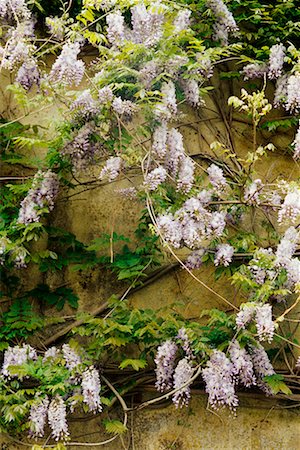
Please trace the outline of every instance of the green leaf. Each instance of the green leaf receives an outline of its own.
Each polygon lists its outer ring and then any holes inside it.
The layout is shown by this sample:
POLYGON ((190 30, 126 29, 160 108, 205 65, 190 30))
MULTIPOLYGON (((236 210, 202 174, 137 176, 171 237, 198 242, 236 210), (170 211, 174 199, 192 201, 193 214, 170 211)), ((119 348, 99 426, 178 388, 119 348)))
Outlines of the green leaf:
POLYGON ((147 361, 143 359, 124 359, 119 366, 122 369, 127 368, 125 367, 131 366, 134 370, 138 371, 141 369, 145 368, 147 365, 147 361))
POLYGON ((265 381, 271 389, 273 393, 274 394, 278 394, 276 393, 281 392, 287 395, 291 395, 293 393, 290 389, 283 380, 284 380, 284 376, 277 374, 273 374, 275 375, 265 376, 263 379, 264 383, 265 381))
POLYGON ((104 425, 107 432, 113 434, 122 434, 127 431, 127 427, 121 422, 118 420, 103 420, 104 425))

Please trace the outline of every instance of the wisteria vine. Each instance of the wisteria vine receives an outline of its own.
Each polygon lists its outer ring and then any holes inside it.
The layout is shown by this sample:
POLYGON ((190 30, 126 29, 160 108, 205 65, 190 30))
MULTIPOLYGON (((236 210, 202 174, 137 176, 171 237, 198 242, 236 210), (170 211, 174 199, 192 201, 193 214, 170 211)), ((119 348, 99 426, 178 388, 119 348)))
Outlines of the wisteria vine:
MULTIPOLYGON (((126 429, 128 409, 117 389, 106 380, 100 356, 107 361, 109 349, 122 370, 129 365, 135 370, 150 368, 156 375, 155 387, 163 399, 170 396, 176 408, 189 405, 192 382, 203 383, 211 409, 227 407, 235 414, 239 403, 239 389, 259 389, 269 396, 281 392, 292 395, 281 374, 276 373, 268 347, 277 339, 299 349, 297 344, 284 336, 281 325, 299 303, 300 265, 298 249, 300 240, 300 186, 298 180, 277 179, 271 183, 259 174, 258 163, 276 147, 262 140, 259 131, 272 113, 281 108, 288 117, 298 121, 300 109, 300 91, 299 50, 291 43, 278 43, 271 46, 263 59, 255 60, 241 54, 240 29, 228 5, 221 0, 204 1, 209 26, 204 39, 196 25, 197 13, 188 4, 163 1, 84 1, 82 10, 75 20, 70 15, 70 6, 64 5, 61 16, 45 18, 48 35, 41 38, 30 3, 23 0, 0 0, 0 24, 3 30, 0 40, 0 70, 13 77, 9 89, 26 112, 46 108, 54 101, 62 106, 64 118, 57 126, 57 137, 44 141, 35 129, 13 140, 20 148, 45 143, 49 150, 46 157, 25 184, 5 186, 17 197, 6 226, 0 227, 0 264, 4 271, 19 272, 44 258, 57 259, 55 252, 47 251, 36 258, 31 242, 50 232, 45 223, 66 189, 90 185, 97 188, 129 176, 137 170, 141 180, 133 187, 120 190, 115 194, 141 202, 147 213, 147 233, 154 235, 161 255, 169 252, 201 285, 233 307, 229 314, 218 310, 207 311, 207 329, 200 324, 177 316, 164 330, 162 317, 150 320, 145 312, 145 331, 133 330, 141 320, 130 324, 129 318, 136 312, 127 308, 125 300, 113 305, 104 320, 88 317, 75 322, 59 339, 71 330, 89 340, 85 350, 72 342, 50 347, 42 352, 26 342, 5 344, 0 379, 1 405, 3 416, 1 426, 9 431, 21 425, 31 438, 40 439, 50 430, 50 439, 67 443, 70 439, 67 416, 79 408, 87 413, 99 414, 114 402, 103 397, 101 376, 120 403, 125 417, 122 430, 126 429), (187 151, 187 139, 182 129, 189 113, 198 117, 206 106, 217 65, 238 59, 245 64, 238 66, 238 76, 243 80, 240 95, 231 95, 223 108, 246 122, 253 136, 246 155, 241 156, 231 142, 210 141, 211 154, 198 158, 187 151), (210 262, 218 275, 228 274, 241 295, 240 301, 234 304, 215 292, 200 279, 197 271, 210 262), (143 347, 140 358, 119 361, 118 347, 139 343, 143 347), (260 239, 248 230, 248 224, 262 226, 266 217, 271 234, 260 239), (84 51, 91 46, 97 54, 90 65, 84 60, 84 51), (7 392, 12 393, 12 405, 23 404, 21 414, 3 400, 7 392), (26 382, 34 382, 34 394, 26 392, 26 382), (258 90, 250 91, 248 81, 257 82, 258 90), (54 59, 46 69, 49 53, 56 54, 54 59), (184 260, 177 256, 182 248, 187 254, 184 260), (274 92, 272 99, 266 87, 272 85, 274 92), (57 377, 61 380, 59 385, 51 389, 57 377), (95 178, 86 182, 91 173, 95 178)), ((294 165, 300 157, 300 127, 289 146, 294 165)), ((153 261, 139 267, 133 276, 139 281, 153 261)), ((292 348, 290 368, 297 373, 300 363, 292 348)), ((93 315, 100 315, 107 307, 93 315)))

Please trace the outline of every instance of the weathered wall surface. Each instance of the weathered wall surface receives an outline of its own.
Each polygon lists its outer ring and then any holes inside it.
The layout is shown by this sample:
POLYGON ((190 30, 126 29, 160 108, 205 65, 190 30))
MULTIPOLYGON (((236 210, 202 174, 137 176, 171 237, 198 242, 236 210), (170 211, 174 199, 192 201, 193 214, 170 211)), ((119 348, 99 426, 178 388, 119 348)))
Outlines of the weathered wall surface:
MULTIPOLYGON (((243 450, 296 450, 300 448, 300 418, 295 409, 287 409, 276 400, 256 399, 242 396, 236 418, 229 417, 228 412, 217 415, 207 410, 206 405, 207 400, 205 394, 195 392, 190 406, 186 409, 176 410, 172 405, 165 408, 140 410, 129 417, 129 435, 101 447, 94 445, 73 448, 107 449, 158 450, 238 449, 243 450)), ((51 220, 53 225, 62 226, 76 235, 80 241, 89 242, 104 232, 109 233, 113 231, 133 238, 133 232, 137 224, 137 214, 141 208, 138 203, 123 199, 114 193, 116 189, 137 185, 140 180, 132 176, 131 181, 122 180, 100 188, 87 191, 73 197, 67 201, 61 196, 51 220)), ((227 93, 216 90, 216 99, 208 99, 207 103, 208 109, 201 110, 198 115, 187 113, 183 119, 179 130, 184 134, 187 151, 192 155, 197 156, 196 161, 201 165, 206 166, 204 155, 212 155, 209 144, 217 139, 225 143, 231 138, 238 155, 246 155, 251 137, 251 129, 247 123, 234 121, 226 127, 222 115, 222 94, 225 99, 227 93)), ((230 307, 179 268, 129 297, 134 306, 156 308, 179 301, 183 303, 181 310, 187 317, 195 319, 199 317, 202 309, 217 307, 229 311, 230 307)), ((53 274, 47 274, 45 281, 53 288, 65 283, 70 284, 80 297, 80 311, 89 311, 104 302, 111 294, 119 292, 125 287, 120 283, 112 284, 112 278, 106 273, 94 270, 87 274, 75 273, 68 270, 53 274)), ((293 135, 279 134, 271 140, 278 148, 257 169, 258 175, 271 182, 279 177, 294 178, 300 175, 299 168, 285 153, 293 135)), ((87 420, 71 421, 72 441, 97 442, 108 439, 100 425, 101 416, 87 420)), ((204 283, 237 306, 242 300, 239 294, 230 284, 221 279, 216 283, 212 270, 204 267, 195 273, 204 283)), ((52 120, 56 105, 34 116, 36 120, 44 124, 52 120)), ((3 435, 3 448, 15 449, 24 448, 17 444, 9 442, 3 435)), ((269 143, 269 135, 266 131, 260 138, 262 144, 269 143)), ((49 308, 48 315, 57 313, 49 308)), ((166 254, 166 262, 173 260, 166 254)), ((121 420, 122 413, 117 411, 121 420)), ((37 280, 33 276, 32 283, 37 280)))

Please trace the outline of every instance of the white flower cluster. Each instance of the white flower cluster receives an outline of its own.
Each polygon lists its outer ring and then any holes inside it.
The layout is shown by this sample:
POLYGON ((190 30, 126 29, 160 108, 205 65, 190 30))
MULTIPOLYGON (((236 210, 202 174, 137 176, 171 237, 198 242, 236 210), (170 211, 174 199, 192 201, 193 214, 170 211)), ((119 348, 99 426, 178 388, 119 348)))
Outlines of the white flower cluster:
POLYGON ((216 40, 220 40, 223 45, 227 45, 229 32, 235 33, 239 30, 232 14, 222 0, 207 0, 206 4, 212 11, 214 15, 216 20, 214 26, 214 34, 213 38, 216 40))
POLYGON ((59 183, 57 175, 50 170, 46 172, 38 171, 34 177, 31 189, 29 190, 27 195, 21 203, 21 207, 19 211, 18 223, 27 224, 39 221, 41 216, 40 210, 47 207, 49 211, 52 211, 54 207, 54 203, 59 191, 59 183))
POLYGON ((292 144, 294 147, 294 152, 293 157, 296 161, 297 160, 300 158, 300 121, 299 124, 297 132, 294 140, 292 144))
POLYGON ((300 189, 292 188, 286 195, 283 203, 280 210, 278 212, 278 223, 289 222, 293 224, 299 219, 300 213, 300 189))
POLYGON ((275 371, 270 361, 266 352, 260 343, 255 347, 251 347, 250 352, 256 378, 256 384, 268 395, 272 394, 270 387, 262 380, 266 376, 274 375, 275 371))
POLYGON ((24 344, 21 346, 16 346, 7 348, 4 353, 4 358, 1 371, 2 375, 9 378, 18 377, 18 375, 14 374, 10 371, 10 368, 21 366, 25 363, 31 360, 37 360, 37 353, 35 349, 29 345, 24 344))
POLYGON ((63 399, 60 395, 56 395, 51 401, 48 410, 48 422, 50 427, 52 431, 52 436, 56 441, 64 439, 69 435, 67 422, 66 417, 67 412, 66 409, 66 405, 63 399))
POLYGON ((150 191, 154 190, 166 180, 167 176, 167 171, 161 166, 160 166, 148 173, 146 177, 145 178, 144 184, 150 191))
POLYGON ((229 266, 229 265, 232 260, 234 252, 234 248, 231 245, 227 244, 221 244, 217 246, 216 256, 215 254, 214 264, 217 266, 221 264, 225 266, 225 267, 229 266))
POLYGON ((251 302, 242 304, 238 313, 236 317, 236 324, 238 328, 245 328, 254 318, 256 325, 259 341, 266 341, 271 342, 275 331, 275 325, 272 319, 272 307, 270 304, 266 304, 251 302))
POLYGON ((213 187, 216 191, 222 191, 227 186, 227 182, 225 176, 224 178, 223 170, 214 164, 212 164, 212 165, 208 167, 207 171, 209 178, 209 180, 213 187))
POLYGON ((243 68, 242 73, 244 76, 244 80, 247 80, 257 78, 261 78, 268 73, 268 65, 265 63, 252 63, 245 65, 243 68))
POLYGON ((174 341, 168 340, 158 347, 157 353, 154 360, 156 364, 156 387, 160 392, 164 392, 172 388, 172 387, 178 391, 173 394, 172 400, 177 408, 178 407, 187 406, 190 398, 190 389, 189 384, 185 385, 192 377, 194 370, 192 364, 194 357, 188 337, 185 329, 181 328, 178 333, 177 338, 185 355, 176 366, 176 356, 178 351, 178 347, 174 341))
POLYGON ((174 389, 179 389, 174 394, 172 400, 176 407, 176 408, 186 406, 188 406, 191 394, 190 393, 190 385, 184 386, 192 377, 194 371, 188 358, 182 358, 178 363, 175 369, 174 374, 174 383, 173 385, 174 389))
POLYGON ((158 391, 163 392, 171 388, 172 386, 172 379, 174 371, 176 354, 178 349, 177 345, 171 340, 168 340, 158 347, 156 356, 154 360, 156 367, 155 371, 156 373, 156 383, 155 385, 158 391))
POLYGON ((84 74, 85 68, 84 62, 76 58, 80 52, 80 43, 74 43, 68 42, 63 45, 61 53, 57 58, 52 67, 50 73, 50 80, 56 83, 61 83, 65 85, 73 85, 78 86, 82 80, 84 74))
POLYGON ((284 64, 285 51, 286 49, 283 44, 276 44, 271 47, 270 50, 269 65, 268 76, 270 79, 274 79, 279 78, 282 74, 283 62, 284 64))
POLYGON ((217 211, 211 212, 208 210, 198 196, 189 198, 177 212, 174 215, 170 213, 163 215, 158 215, 157 222, 158 229, 165 241, 169 243, 176 248, 179 248, 182 244, 192 249, 198 249, 202 247, 204 241, 222 236, 226 224, 225 219, 226 213, 217 211))
MULTIPOLYGON (((74 388, 74 393, 81 394, 83 403, 88 406, 88 410, 95 413, 103 411, 100 396, 101 385, 98 371, 92 366, 85 368, 79 355, 69 344, 63 344, 61 351, 55 347, 51 347, 46 351, 42 360, 43 364, 47 365, 62 364, 70 371, 70 377, 68 381, 74 388)), ((29 435, 32 437, 43 437, 45 428, 47 421, 52 431, 52 437, 56 440, 66 439, 68 435, 67 412, 67 406, 72 411, 74 406, 72 401, 68 401, 68 393, 63 397, 56 394, 51 400, 46 394, 43 398, 41 393, 38 393, 31 406, 29 416, 29 435)), ((1 374, 5 379, 18 378, 22 381, 22 376, 13 373, 12 369, 37 360, 38 356, 36 350, 29 345, 22 344, 23 346, 10 347, 5 351, 1 374)))
POLYGON ((230 359, 222 352, 218 350, 214 350, 206 366, 201 373, 206 385, 206 391, 209 396, 209 403, 212 408, 217 409, 227 406, 234 412, 238 404, 238 399, 235 390, 236 385, 240 383, 247 388, 257 384, 269 396, 272 392, 267 383, 263 381, 263 377, 275 374, 274 368, 270 362, 268 356, 263 347, 259 344, 255 347, 251 346, 248 353, 236 340, 230 342, 228 349, 230 359))
POLYGON ((206 387, 205 389, 209 396, 208 400, 210 405, 213 409, 217 409, 221 407, 227 406, 234 411, 238 405, 238 398, 235 392, 235 381, 236 369, 232 362, 228 359, 224 353, 218 350, 214 350, 205 368, 203 369, 202 374, 206 387))
POLYGON ((72 163, 73 167, 78 170, 86 169, 87 167, 95 162, 95 157, 99 152, 101 148, 100 144, 94 141, 93 136, 96 132, 96 130, 94 122, 86 122, 80 129, 74 133, 73 137, 62 149, 61 153, 69 158, 72 163))
POLYGON ((248 387, 256 384, 256 378, 254 374, 254 369, 251 357, 247 352, 246 349, 241 347, 237 340, 232 340, 229 345, 229 353, 231 361, 234 367, 234 372, 238 382, 240 382, 243 386, 248 387))
MULTIPOLYGON (((156 172, 153 171, 155 176, 160 174, 162 182, 165 181, 167 174, 176 182, 177 190, 184 193, 188 193, 193 186, 195 165, 191 158, 186 155, 184 150, 183 137, 179 131, 174 128, 167 129, 166 123, 155 129, 153 136, 152 153, 153 157, 161 163, 159 170, 155 169, 156 172)), ((156 189, 154 182, 152 190, 156 189)))
POLYGON ((118 177, 122 169, 123 161, 121 157, 110 157, 106 162, 99 175, 100 180, 107 179, 110 181, 112 181, 118 177))

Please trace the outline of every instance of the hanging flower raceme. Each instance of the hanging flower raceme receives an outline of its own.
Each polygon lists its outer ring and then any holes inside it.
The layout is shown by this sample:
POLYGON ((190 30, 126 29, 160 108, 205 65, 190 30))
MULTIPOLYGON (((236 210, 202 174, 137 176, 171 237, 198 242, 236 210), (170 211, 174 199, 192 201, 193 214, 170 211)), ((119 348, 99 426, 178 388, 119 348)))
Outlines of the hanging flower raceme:
POLYGON ((56 397, 51 400, 48 410, 48 422, 50 427, 52 431, 52 437, 57 441, 66 439, 69 434, 68 430, 68 426, 66 418, 66 407, 65 403, 63 399, 60 395, 56 395, 56 397))
POLYGON ((275 329, 275 325, 272 319, 272 307, 270 304, 266 304, 251 302, 240 305, 242 306, 236 317, 236 324, 238 328, 244 328, 253 320, 255 320, 258 336, 259 341, 263 341, 267 340, 268 342, 272 341, 275 329))
POLYGON ((154 361, 156 365, 155 374, 156 372, 156 383, 155 385, 158 391, 163 392, 171 388, 172 388, 176 354, 178 349, 177 345, 173 341, 169 340, 158 347, 157 353, 154 361))
POLYGON ((46 172, 38 171, 34 177, 31 189, 29 190, 27 195, 21 203, 21 207, 19 213, 18 222, 26 225, 33 222, 39 222, 41 215, 40 209, 46 208, 50 211, 52 211, 54 207, 54 203, 59 191, 59 183, 57 175, 50 170, 46 172))
POLYGON ((110 157, 106 162, 104 167, 102 169, 99 176, 100 180, 107 179, 109 180, 107 181, 112 181, 118 177, 122 169, 123 163, 123 161, 121 157, 110 157))
POLYGON ((34 403, 33 403, 30 409, 29 419, 30 423, 29 436, 36 438, 44 436, 44 430, 46 425, 48 412, 49 400, 47 396, 42 399, 38 397, 34 403))
POLYGON ((239 30, 232 14, 228 9, 226 5, 220 0, 207 0, 206 4, 212 11, 214 15, 216 20, 214 26, 214 32, 213 39, 221 41, 223 45, 227 45, 228 41, 228 33, 230 32, 235 33, 239 30))
POLYGON ((297 160, 300 158, 300 121, 299 124, 298 129, 296 134, 295 139, 292 144, 294 147, 294 152, 293 157, 296 161, 297 160))
POLYGON ((231 263, 233 256, 234 252, 234 248, 228 244, 221 244, 217 246, 216 256, 215 254, 214 264, 217 266, 221 264, 225 266, 226 268, 231 263))
POLYGON ((92 366, 83 372, 82 377, 82 384, 81 382, 82 390, 83 400, 88 406, 90 411, 96 413, 97 411, 102 412, 102 407, 100 397, 100 393, 101 387, 99 374, 97 370, 92 366))
POLYGON ((209 180, 212 185, 216 191, 218 191, 222 190, 227 186, 227 182, 225 176, 224 178, 223 170, 214 164, 212 164, 209 168, 208 166, 207 172, 209 176, 209 180))
POLYGON ((209 396, 208 400, 210 405, 214 410, 224 406, 227 406, 234 411, 238 405, 238 399, 235 393, 235 381, 236 369, 232 362, 228 359, 224 353, 218 350, 214 350, 206 366, 202 372, 202 376, 205 382, 206 387, 205 389, 209 396))
POLYGON ((241 383, 244 387, 249 387, 256 384, 256 377, 255 379, 253 364, 250 356, 247 352, 246 349, 241 347, 237 340, 234 340, 230 342, 228 350, 229 350, 230 359, 234 367, 235 377, 236 375, 236 381, 241 383))
POLYGON ((289 222, 293 224, 296 222, 299 217, 300 213, 300 189, 295 188, 288 192, 285 198, 281 208, 278 212, 278 222, 281 223, 285 222, 289 222))
POLYGON ((28 361, 37 359, 37 353, 35 349, 29 345, 23 344, 22 346, 18 346, 10 347, 4 352, 4 359, 1 371, 2 375, 9 378, 18 377, 18 375, 11 372, 11 368, 21 366, 28 361))
POLYGON ((184 386, 191 378, 193 374, 193 369, 190 360, 187 358, 182 358, 178 363, 175 369, 174 374, 174 383, 173 385, 174 389, 179 389, 174 394, 172 398, 173 403, 175 404, 176 408, 184 406, 188 406, 191 394, 190 393, 190 389, 189 385, 184 386))
POLYGON ((250 353, 257 381, 257 385, 268 395, 272 395, 272 389, 262 380, 266 376, 274 375, 275 371, 272 365, 266 352, 260 343, 255 347, 251 346, 250 353))
POLYGON ((284 63, 285 51, 286 50, 283 44, 275 44, 277 45, 273 45, 270 49, 269 66, 268 72, 268 76, 270 79, 274 79, 278 78, 282 75, 283 63, 284 63))
POLYGON ((76 59, 80 52, 80 43, 74 43, 68 42, 63 45, 61 53, 56 60, 52 66, 50 74, 50 80, 56 83, 60 83, 64 85, 73 85, 78 86, 82 80, 84 74, 85 66, 83 61, 76 59))

